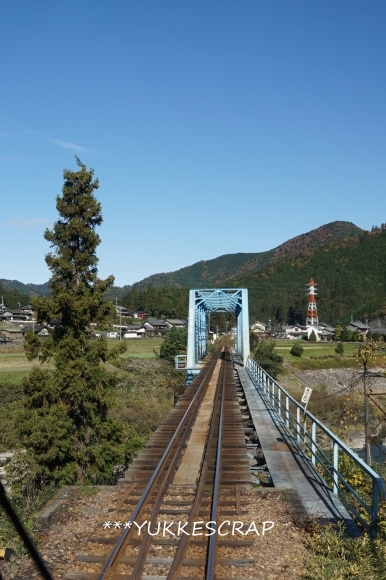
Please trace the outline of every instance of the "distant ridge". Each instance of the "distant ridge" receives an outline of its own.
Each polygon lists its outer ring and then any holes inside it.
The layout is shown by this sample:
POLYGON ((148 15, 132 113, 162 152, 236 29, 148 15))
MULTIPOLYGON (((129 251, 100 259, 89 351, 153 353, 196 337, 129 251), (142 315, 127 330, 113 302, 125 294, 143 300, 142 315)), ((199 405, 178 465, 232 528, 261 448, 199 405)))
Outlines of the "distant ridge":
MULTIPOLYGON (((210 287, 223 286, 234 279, 257 271, 270 266, 279 261, 304 252, 310 251, 335 241, 359 237, 364 231, 351 222, 341 221, 335 221, 293 238, 275 248, 265 252, 227 254, 207 261, 203 260, 191 265, 172 272, 154 274, 132 285, 126 285, 122 287, 111 287, 106 296, 111 299, 119 298, 132 288, 145 289, 150 284, 157 288, 168 286, 178 288, 210 287)), ((48 282, 41 284, 24 284, 16 280, 0 279, 0 284, 9 291, 15 289, 20 293, 28 296, 49 294, 48 282)))
POLYGON ((173 272, 154 274, 131 286, 140 289, 144 289, 150 284, 158 288, 165 286, 184 288, 222 286, 227 282, 241 275, 259 270, 287 257, 314 249, 318 247, 341 239, 358 238, 364 231, 351 222, 341 221, 335 221, 293 238, 273 249, 265 252, 253 253, 243 253, 227 254, 208 261, 203 260, 173 272))
POLYGON ((21 294, 32 296, 37 295, 41 296, 49 294, 48 282, 41 284, 34 284, 30 283, 26 284, 16 280, 0 279, 0 283, 5 289, 10 291, 15 289, 21 294))

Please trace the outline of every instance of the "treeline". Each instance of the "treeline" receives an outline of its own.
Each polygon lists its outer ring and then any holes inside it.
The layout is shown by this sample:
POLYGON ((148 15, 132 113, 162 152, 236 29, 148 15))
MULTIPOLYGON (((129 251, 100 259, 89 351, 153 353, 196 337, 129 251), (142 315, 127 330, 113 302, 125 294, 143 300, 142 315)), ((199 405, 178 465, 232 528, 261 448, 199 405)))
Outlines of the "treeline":
POLYGON ((268 268, 243 276, 231 281, 231 286, 248 287, 249 293, 250 319, 283 323, 305 323, 307 310, 308 297, 307 292, 309 279, 313 277, 317 285, 317 304, 319 320, 335 325, 338 322, 347 323, 352 315, 356 319, 364 321, 373 317, 386 315, 386 229, 371 232, 365 232, 357 239, 342 240, 283 260, 268 268))
POLYGON ((20 306, 25 306, 29 304, 31 298, 26 294, 21 293, 15 289, 11 290, 7 290, 1 283, 0 286, 0 302, 2 296, 4 303, 8 308, 18 308, 20 302, 20 306))
POLYGON ((174 288, 166 287, 158 289, 151 285, 144 289, 139 289, 135 287, 125 294, 122 298, 122 305, 131 312, 138 310, 146 311, 149 316, 169 318, 177 318, 186 319, 188 314, 189 290, 185 288, 174 288))

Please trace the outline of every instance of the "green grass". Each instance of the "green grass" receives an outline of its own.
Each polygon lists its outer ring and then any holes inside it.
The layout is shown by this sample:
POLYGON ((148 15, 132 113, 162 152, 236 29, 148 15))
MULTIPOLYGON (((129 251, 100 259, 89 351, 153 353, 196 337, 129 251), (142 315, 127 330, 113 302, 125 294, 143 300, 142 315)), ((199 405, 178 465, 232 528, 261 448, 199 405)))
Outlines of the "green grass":
MULTIPOLYGON (((158 354, 163 340, 163 338, 156 337, 158 338, 151 338, 127 339, 123 341, 127 346, 126 352, 120 358, 130 358, 132 357, 145 359, 154 358, 156 355, 154 349, 158 354)), ((108 342, 109 348, 114 346, 119 342, 116 340, 110 340, 108 342)))
MULTIPOLYGON (((334 356, 337 343, 326 342, 320 343, 310 343, 307 341, 299 341, 304 350, 302 357, 319 356, 334 356)), ((276 343, 276 349, 280 355, 282 355, 286 362, 290 362, 297 358, 290 354, 290 350, 295 343, 295 340, 278 340, 276 343)), ((344 343, 344 355, 352 355, 357 349, 357 343, 344 343)))
MULTIPOLYGON (((0 383, 4 383, 16 385, 20 384, 23 378, 28 375, 33 366, 41 364, 37 361, 28 361, 26 357, 22 346, 12 347, 0 347, 0 383)), ((141 339, 130 339, 124 341, 127 346, 127 352, 121 356, 123 359, 132 358, 150 359, 156 357, 155 350, 158 354, 163 339, 158 337, 157 338, 141 339)), ((110 348, 116 345, 118 341, 109 340, 108 344, 110 348)))
MULTIPOLYGON (((302 356, 298 357, 291 355, 290 350, 294 344, 294 340, 280 340, 276 342, 276 350, 283 358, 284 363, 289 364, 296 369, 301 370, 340 369, 338 368, 351 368, 356 366, 356 361, 355 354, 359 343, 344 343, 344 352, 343 356, 338 356, 335 351, 337 343, 326 342, 324 343, 310 343, 306 341, 300 341, 304 351, 302 356)), ((384 366, 386 360, 379 358, 376 362, 384 366)))
POLYGON ((0 347, 0 383, 20 384, 22 380, 36 364, 41 364, 37 361, 28 361, 22 346, 16 347, 12 346, 10 347, 0 347))
POLYGON ((34 365, 34 364, 28 361, 23 351, 15 352, 16 348, 12 347, 8 348, 3 346, 0 350, 0 383, 20 384, 22 380, 29 372, 34 365))
POLYGON ((384 580, 386 565, 386 547, 384 538, 371 541, 365 536, 357 539, 347 538, 341 530, 337 531, 330 526, 323 528, 314 527, 305 538, 307 552, 305 564, 307 572, 301 576, 303 580, 384 580))
POLYGON ((82 497, 91 497, 95 495, 98 491, 99 490, 95 487, 91 486, 80 486, 78 491, 76 492, 82 497))

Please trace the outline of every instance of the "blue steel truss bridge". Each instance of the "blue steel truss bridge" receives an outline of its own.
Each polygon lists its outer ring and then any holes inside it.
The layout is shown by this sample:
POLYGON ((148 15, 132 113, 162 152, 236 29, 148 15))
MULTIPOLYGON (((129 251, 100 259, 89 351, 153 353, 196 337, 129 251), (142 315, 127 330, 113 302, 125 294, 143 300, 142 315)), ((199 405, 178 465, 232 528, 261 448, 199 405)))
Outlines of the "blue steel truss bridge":
POLYGON ((236 338, 236 343, 235 347, 237 355, 240 356, 245 364, 250 353, 249 340, 248 289, 242 288, 222 289, 219 288, 215 289, 190 289, 189 302, 188 342, 187 359, 187 365, 188 369, 200 369, 202 361, 208 353, 208 342, 209 320, 212 313, 219 312, 226 312, 235 315, 237 323, 236 338))

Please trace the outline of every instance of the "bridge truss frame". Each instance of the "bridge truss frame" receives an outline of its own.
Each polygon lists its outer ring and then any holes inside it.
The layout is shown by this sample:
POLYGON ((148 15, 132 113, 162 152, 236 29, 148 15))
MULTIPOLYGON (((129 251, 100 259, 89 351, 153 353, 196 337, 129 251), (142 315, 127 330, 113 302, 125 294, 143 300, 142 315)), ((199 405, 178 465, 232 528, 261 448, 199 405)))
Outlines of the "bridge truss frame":
POLYGON ((189 295, 188 347, 187 352, 187 368, 191 369, 199 368, 202 360, 207 354, 208 350, 208 320, 210 315, 214 312, 227 312, 235 314, 237 319, 236 345, 235 347, 236 351, 242 358, 245 365, 250 353, 249 338, 249 325, 248 292, 247 288, 218 288, 216 289, 191 289, 189 295))

